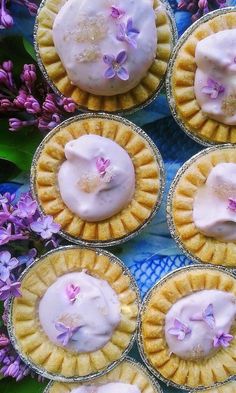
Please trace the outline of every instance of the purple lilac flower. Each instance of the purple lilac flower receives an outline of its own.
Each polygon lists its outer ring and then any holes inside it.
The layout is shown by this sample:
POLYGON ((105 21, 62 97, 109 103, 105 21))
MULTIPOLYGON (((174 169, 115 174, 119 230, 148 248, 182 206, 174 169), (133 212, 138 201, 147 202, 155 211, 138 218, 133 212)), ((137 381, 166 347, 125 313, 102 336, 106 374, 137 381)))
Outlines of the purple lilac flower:
POLYGON ((35 232, 39 234, 43 239, 50 239, 53 234, 58 232, 60 229, 60 225, 54 222, 53 221, 53 217, 51 216, 47 216, 43 217, 39 217, 37 221, 33 222, 30 224, 30 228, 35 232))
POLYGON ((140 32, 137 28, 133 27, 133 23, 132 18, 129 18, 126 25, 123 23, 120 24, 118 28, 117 39, 120 41, 124 41, 134 48, 137 48, 137 40, 136 42, 137 36, 140 32))
POLYGON ((4 333, 0 334, 0 348, 7 346, 10 342, 9 338, 4 334, 2 334, 4 333))
POLYGON ((208 78, 207 82, 207 86, 205 86, 201 89, 202 93, 206 94, 210 96, 210 98, 215 99, 219 96, 217 95, 224 93, 225 89, 224 86, 219 84, 218 82, 211 78, 208 78))
POLYGON ((105 173, 106 175, 106 170, 110 165, 110 160, 108 159, 103 158, 105 157, 98 157, 96 160, 96 166, 97 170, 102 178, 103 176, 104 178, 105 173))
POLYGON ((6 7, 6 0, 1 0, 0 18, 0 29, 3 28, 7 28, 5 29, 12 27, 13 23, 13 19, 6 7))
POLYGON ((76 111, 77 107, 75 103, 72 99, 66 97, 62 99, 62 105, 65 111, 69 113, 72 113, 76 111))
POLYGON ((204 321, 212 330, 215 326, 215 319, 213 309, 213 304, 209 304, 206 309, 199 313, 194 314, 190 319, 192 321, 204 321))
POLYGON ((25 64, 23 68, 23 71, 21 75, 21 79, 25 84, 30 93, 31 93, 32 89, 37 78, 36 73, 36 68, 34 64, 25 64))
POLYGON ((213 345, 216 348, 223 347, 227 347, 229 346, 231 341, 232 341, 234 337, 233 336, 222 331, 219 331, 214 338, 213 345))
POLYGON ((232 210, 232 211, 236 212, 236 199, 232 198, 229 198, 228 201, 228 209, 232 210))
POLYGON ((129 79, 129 74, 126 68, 122 66, 126 61, 127 59, 127 55, 126 51, 122 51, 117 55, 116 59, 113 55, 104 55, 103 58, 104 63, 108 65, 109 66, 105 72, 104 77, 107 79, 111 79, 115 77, 116 76, 125 81, 129 79))
POLYGON ((73 284, 68 284, 66 288, 66 292, 67 296, 71 303, 74 303, 77 297, 77 296, 80 292, 80 287, 73 284))
POLYGON ((18 261, 15 257, 12 258, 10 252, 6 251, 2 251, 1 253, 0 251, 0 280, 3 282, 5 282, 9 279, 11 271, 12 270, 16 267, 17 267, 19 262, 18 261))
POLYGON ((32 217, 35 213, 37 209, 37 205, 36 201, 34 201, 28 193, 26 194, 21 196, 21 197, 17 205, 17 209, 14 211, 14 215, 15 215, 21 218, 32 218, 32 217))
POLYGON ((211 11, 221 8, 226 6, 226 0, 180 0, 178 7, 179 10, 188 11, 193 14, 192 16, 192 20, 193 22, 200 18, 204 15, 211 11))
POLYGON ((176 336, 179 341, 183 341, 187 335, 191 333, 192 330, 186 325, 182 323, 179 319, 175 318, 174 323, 174 327, 169 329, 168 332, 170 334, 176 336))
POLYGON ((11 223, 9 223, 6 228, 2 227, 0 227, 0 245, 2 245, 8 243, 9 241, 27 239, 28 237, 28 236, 21 233, 15 233, 17 234, 12 233, 12 227, 11 223))
POLYGON ((37 114, 41 112, 41 107, 38 101, 32 96, 28 96, 25 102, 24 106, 26 110, 29 114, 37 114))
POLYGON ((58 108, 55 101, 55 96, 52 94, 47 94, 44 102, 42 107, 45 111, 50 113, 54 113, 58 111, 58 108))
POLYGON ((1 226, 11 217, 11 213, 8 208, 7 204, 2 204, 2 209, 4 210, 0 211, 0 226, 1 226))
POLYGON ((112 18, 117 19, 119 19, 125 15, 125 11, 121 10, 121 9, 114 6, 111 6, 111 14, 110 14, 112 18))
POLYGON ((62 332, 57 336, 57 340, 64 346, 66 346, 75 333, 80 329, 80 326, 78 326, 74 328, 69 327, 65 325, 61 322, 57 322, 55 325, 55 327, 58 331, 62 332))
POLYGON ((18 259, 19 265, 23 265, 23 264, 27 266, 31 265, 34 261, 37 255, 37 250, 35 248, 31 248, 28 253, 24 255, 19 256, 18 259))
POLYGON ((13 102, 16 107, 20 109, 24 109, 25 107, 25 103, 27 99, 27 95, 28 96, 25 90, 21 89, 20 88, 19 93, 16 97, 13 102))
POLYGON ((21 296, 20 289, 21 283, 19 282, 11 282, 9 279, 4 285, 0 287, 0 300, 6 300, 10 298, 11 296, 15 297, 19 297, 21 296))

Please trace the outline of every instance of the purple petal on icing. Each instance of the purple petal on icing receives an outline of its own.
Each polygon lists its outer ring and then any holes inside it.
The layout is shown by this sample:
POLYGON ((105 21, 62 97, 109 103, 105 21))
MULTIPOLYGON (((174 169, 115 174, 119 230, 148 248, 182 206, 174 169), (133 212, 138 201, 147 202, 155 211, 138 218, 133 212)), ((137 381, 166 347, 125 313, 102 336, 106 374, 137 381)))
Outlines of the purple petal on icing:
POLYGON ((111 78, 115 77, 116 73, 113 67, 112 66, 110 67, 105 71, 104 76, 106 79, 113 79, 111 78))
POLYGON ((120 25, 119 23, 118 30, 116 38, 121 41, 124 41, 125 39, 126 31, 126 27, 124 23, 121 23, 120 25))
POLYGON ((206 94, 211 95, 213 91, 213 88, 208 86, 206 86, 201 89, 202 93, 206 94))
POLYGON ((116 58, 116 62, 120 65, 124 64, 124 63, 127 59, 127 53, 126 51, 123 51, 119 52, 116 58))
POLYGON ((127 70, 123 67, 120 67, 118 71, 117 70, 117 75, 120 79, 125 81, 129 79, 129 74, 127 70))
POLYGON ((232 211, 236 212, 236 199, 232 198, 229 198, 228 201, 228 209, 232 210, 232 211))
POLYGON ((187 334, 190 334, 192 330, 186 325, 181 322, 181 321, 176 318, 175 317, 174 323, 174 327, 169 329, 168 332, 173 335, 177 336, 177 339, 181 341, 185 338, 187 334))
POLYGON ((133 27, 133 22, 132 18, 129 18, 127 22, 127 25, 126 30, 127 34, 132 33, 138 34, 140 33, 139 30, 133 27))
POLYGON ((111 16, 116 19, 120 19, 125 13, 126 12, 114 6, 111 6, 111 16))
POLYGON ((216 335, 213 340, 213 345, 215 348, 222 347, 227 347, 229 346, 231 341, 232 341, 234 337, 233 336, 222 331, 219 331, 216 335))
POLYGON ((127 43, 131 46, 136 49, 137 48, 137 44, 136 39, 129 36, 126 38, 127 43))
POLYGON ((64 332, 68 330, 68 328, 63 324, 65 323, 60 322, 56 322, 55 324, 55 328, 59 331, 64 332))
POLYGON ((73 303, 75 302, 76 298, 80 291, 80 287, 73 284, 68 284, 70 285, 67 285, 66 289, 66 293, 70 301, 73 303))
POLYGON ((104 63, 108 65, 110 65, 115 61, 115 57, 112 55, 104 55, 103 58, 104 63))
POLYGON ((203 311, 203 320, 207 323, 209 327, 213 329, 215 326, 215 319, 213 309, 213 304, 209 304, 207 308, 203 311))
POLYGON ((70 339, 70 335, 69 332, 66 332, 62 333, 57 336, 57 340, 64 346, 66 346, 68 343, 70 339))

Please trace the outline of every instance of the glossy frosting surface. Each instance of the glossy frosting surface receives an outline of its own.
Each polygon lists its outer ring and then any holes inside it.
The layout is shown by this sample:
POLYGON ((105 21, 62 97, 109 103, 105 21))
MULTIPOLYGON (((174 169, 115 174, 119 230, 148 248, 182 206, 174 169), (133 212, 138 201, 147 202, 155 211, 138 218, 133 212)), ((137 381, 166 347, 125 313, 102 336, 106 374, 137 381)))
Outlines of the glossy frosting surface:
POLYGON ((85 385, 72 390, 71 393, 140 393, 140 390, 136 385, 118 382, 112 382, 102 385, 97 385, 85 386, 85 385))
POLYGON ((230 30, 224 30, 211 35, 199 41, 196 47, 195 58, 197 66, 198 67, 195 74, 195 81, 194 88, 197 101, 202 109, 209 117, 225 124, 232 125, 236 125, 236 53, 234 49, 236 46, 236 29, 232 29, 230 30))
POLYGON ((230 293, 217 290, 202 290, 182 298, 171 307, 166 316, 165 325, 165 336, 170 352, 175 354, 181 358, 188 359, 195 359, 207 357, 213 353, 217 349, 214 346, 214 337, 220 332, 229 333, 235 321, 236 311, 236 299, 234 295, 230 293), (187 329, 184 337, 178 337, 171 333, 177 318, 187 329), (212 318, 202 318, 209 305, 212 305, 214 320, 212 324, 212 318))
POLYGON ((58 175, 58 181, 60 193, 63 200, 69 209, 83 219, 90 222, 100 221, 112 216, 120 211, 129 204, 133 196, 135 188, 135 174, 132 161, 128 154, 121 146, 109 139, 96 135, 89 134, 69 142, 65 146, 65 152, 66 160, 61 166, 58 175))
POLYGON ((195 226, 206 236, 213 237, 222 241, 236 241, 236 164, 232 163, 219 163, 211 171, 204 185, 198 188, 194 201, 193 208, 193 218, 195 226), (230 207, 230 199, 233 203, 235 199, 235 209, 230 207))
POLYGON ((98 95, 105 95, 109 96, 127 92, 137 85, 146 74, 154 59, 156 54, 157 42, 157 31, 155 23, 155 13, 153 9, 153 0, 139 0, 138 5, 136 0, 95 0, 91 1, 83 0, 68 0, 60 10, 55 19, 53 27, 53 39, 56 50, 67 72, 69 78, 73 84, 88 92, 98 95), (125 80, 120 79, 117 75, 109 79, 104 76, 106 71, 109 66, 103 61, 103 56, 114 56, 115 59, 122 50, 126 52, 127 58, 122 65, 129 74, 129 78, 125 80), (122 24, 126 26, 129 19, 132 19, 132 26, 138 33, 132 32, 130 27, 127 35, 136 42, 136 47, 132 46, 127 40, 120 40, 116 38, 120 31, 120 25, 122 24), (120 17, 112 17, 112 7, 116 7, 120 12, 120 17))
POLYGON ((75 352, 91 352, 103 347, 110 339, 113 333, 120 321, 120 304, 116 293, 106 281, 91 276, 85 272, 74 272, 63 275, 59 278, 49 287, 39 303, 39 317, 41 325, 43 329, 51 341, 59 346, 63 346, 75 352), (70 338, 66 344, 62 342, 58 336, 64 332, 56 327, 58 323, 63 325, 71 329, 80 328, 70 338), (74 292, 70 289, 72 284, 75 288, 79 287, 78 293, 74 297, 70 297, 68 293, 74 292))

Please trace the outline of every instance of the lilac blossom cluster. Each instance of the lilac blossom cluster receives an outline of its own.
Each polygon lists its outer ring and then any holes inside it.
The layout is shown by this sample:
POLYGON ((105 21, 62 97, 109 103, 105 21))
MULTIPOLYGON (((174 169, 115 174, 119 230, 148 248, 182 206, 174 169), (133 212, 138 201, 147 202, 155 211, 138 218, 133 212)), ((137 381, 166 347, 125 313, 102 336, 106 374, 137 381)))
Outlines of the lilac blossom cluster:
MULTIPOLYGON (((8 29, 12 27, 14 23, 14 20, 8 8, 7 9, 7 4, 10 2, 6 0, 0 0, 0 29, 8 29)), ((36 15, 38 7, 35 3, 28 0, 11 0, 12 3, 16 3, 27 8, 29 12, 32 16, 36 15)))
POLYGON ((28 126, 36 126, 40 131, 45 132, 49 131, 60 123, 63 117, 68 113, 73 113, 78 108, 71 98, 59 98, 56 94, 52 93, 48 85, 37 77, 36 68, 34 64, 24 64, 20 77, 20 81, 19 85, 14 79, 13 74, 13 64, 11 60, 6 60, 0 66, 0 113, 8 114, 12 115, 14 113, 15 116, 9 118, 9 130, 14 131, 18 131, 20 128, 28 126))
POLYGON ((203 16, 211 11, 221 8, 225 7, 226 5, 226 0, 180 0, 178 4, 178 9, 182 11, 188 11, 193 14, 192 15, 192 22, 194 22, 203 16))
POLYGON ((0 301, 3 301, 2 328, 0 323, 0 374, 9 377, 13 377, 18 381, 31 373, 30 369, 22 362, 14 350, 7 335, 6 329, 8 304, 11 297, 21 297, 19 276, 26 267, 33 263, 37 255, 39 255, 49 249, 58 246, 59 242, 56 235, 61 227, 54 222, 51 216, 43 216, 39 213, 36 202, 34 201, 29 193, 22 194, 19 200, 15 202, 15 194, 6 193, 0 196, 0 301))

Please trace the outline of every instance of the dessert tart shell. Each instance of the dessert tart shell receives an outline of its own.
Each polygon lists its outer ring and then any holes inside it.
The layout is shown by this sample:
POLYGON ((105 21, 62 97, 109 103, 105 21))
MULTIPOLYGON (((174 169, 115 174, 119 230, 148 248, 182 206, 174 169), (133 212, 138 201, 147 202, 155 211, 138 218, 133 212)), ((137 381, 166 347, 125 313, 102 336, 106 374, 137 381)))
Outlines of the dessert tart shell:
MULTIPOLYGON (((204 388, 221 384, 235 375, 236 371, 236 336, 229 347, 219 350, 211 357, 197 361, 181 359, 174 354, 170 354, 165 338, 164 328, 165 320, 165 316, 174 303, 181 298, 194 292, 206 289, 215 289, 230 292, 236 295, 236 277, 232 274, 219 267, 193 265, 173 271, 155 284, 145 297, 141 309, 141 313, 138 340, 139 350, 143 360, 151 372, 157 377, 171 386, 187 390, 194 389, 198 391, 204 388)), ((232 334, 236 335, 236 325, 232 330, 232 334)))
POLYGON ((116 257, 109 252, 98 249, 91 249, 74 246, 65 246, 49 252, 41 257, 24 271, 20 279, 22 297, 12 299, 9 309, 8 330, 12 343, 22 360, 37 373, 44 377, 59 381, 70 382, 91 380, 95 377, 102 375, 115 367, 125 356, 131 348, 135 340, 139 311, 139 292, 136 284, 127 267, 116 257), (108 343, 99 350, 87 353, 76 353, 56 345, 50 341, 40 325, 38 314, 38 304, 47 289, 51 285, 61 276, 67 273, 85 270, 90 274, 96 277, 107 281, 116 293, 121 304, 121 320, 118 326, 114 331, 112 337, 108 343))
POLYGON ((222 162, 231 163, 236 163, 236 148, 232 145, 222 145, 217 147, 211 147, 202 151, 191 158, 180 168, 175 177, 170 188, 167 204, 167 220, 171 234, 182 251, 191 259, 195 262, 208 263, 216 265, 222 265, 228 268, 236 268, 236 242, 224 242, 211 237, 206 236, 199 231, 196 227, 193 220, 193 205, 195 196, 198 188, 204 184, 209 174, 213 167, 222 162))
POLYGON ((221 123, 208 117, 201 109, 196 99, 194 89, 194 79, 197 66, 195 60, 195 51, 197 43, 210 35, 226 29, 231 29, 236 28, 236 7, 228 7, 213 11, 204 16, 190 26, 181 37, 174 49, 169 63, 166 81, 167 95, 171 111, 175 119, 182 129, 192 138, 199 143, 206 145, 211 145, 225 143, 236 143, 236 125, 232 126, 221 123))
POLYGON ((51 215, 57 223, 61 225, 60 234, 68 240, 80 244, 99 246, 111 246, 126 241, 139 233, 155 215, 160 205, 164 189, 164 165, 160 154, 155 145, 145 132, 127 120, 113 115, 99 114, 84 114, 67 120, 58 126, 48 134, 39 146, 34 157, 31 170, 31 190, 43 214, 51 215), (94 134, 109 138, 126 150, 132 160, 135 171, 135 192, 132 200, 124 209, 110 218, 97 222, 86 222, 69 210, 62 200, 57 183, 57 175, 59 168, 65 159, 64 147, 68 141, 78 138, 85 134, 94 134))
MULTIPOLYGON (((236 381, 230 381, 232 382, 227 382, 227 383, 217 387, 212 388, 205 390, 205 389, 200 393, 235 393, 236 389, 236 381)), ((197 391, 193 391, 189 393, 194 393, 197 391)))
MULTIPOLYGON (((140 390, 140 393, 162 393, 162 389, 158 383, 147 371, 142 365, 133 359, 127 357, 116 367, 108 373, 101 377, 94 379, 92 383, 97 385, 104 384, 112 382, 119 382, 133 384, 137 386, 140 390)), ((50 382, 43 393, 70 393, 72 389, 78 388, 81 384, 76 383, 72 383, 50 382)), ((82 385, 91 385, 91 382, 88 382, 82 385)))
POLYGON ((154 0, 154 9, 159 7, 156 13, 156 24, 158 31, 158 45, 155 59, 145 76, 136 87, 125 93, 108 97, 108 96, 93 95, 71 84, 66 72, 55 49, 52 36, 52 29, 55 18, 61 7, 65 4, 66 0, 43 0, 40 5, 36 19, 34 34, 35 49, 39 66, 43 74, 51 86, 60 96, 72 98, 80 110, 87 111, 103 111, 113 113, 131 113, 149 104, 159 93, 163 85, 168 63, 172 50, 177 38, 177 31, 173 14, 171 8, 166 0, 154 0))

